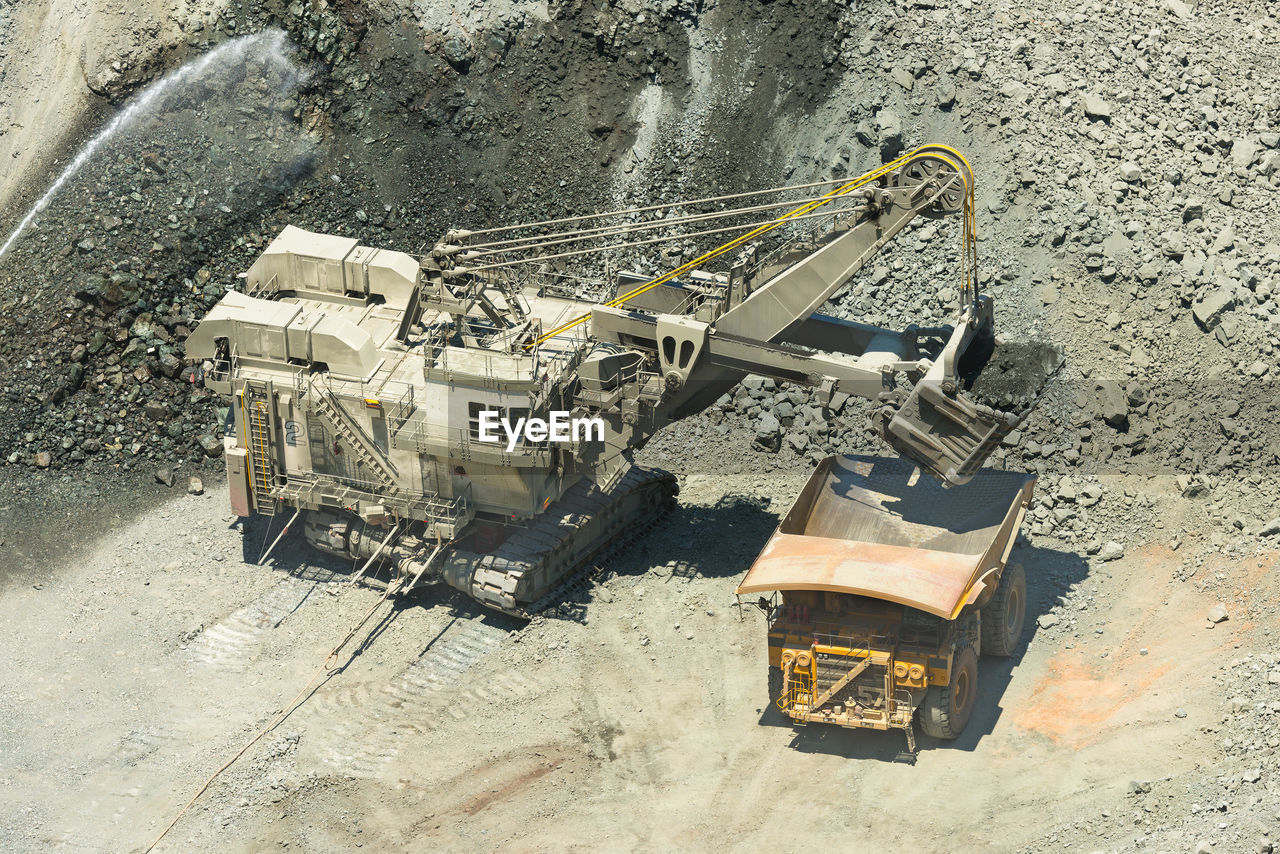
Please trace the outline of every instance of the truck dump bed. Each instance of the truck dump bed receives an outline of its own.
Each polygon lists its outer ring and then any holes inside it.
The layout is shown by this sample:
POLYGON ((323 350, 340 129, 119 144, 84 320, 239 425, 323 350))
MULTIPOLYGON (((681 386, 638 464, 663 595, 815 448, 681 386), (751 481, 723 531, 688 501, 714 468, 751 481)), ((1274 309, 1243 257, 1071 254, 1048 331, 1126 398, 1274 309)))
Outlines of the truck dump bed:
POLYGON ((998 578, 1031 498, 1034 475, 983 469, 964 485, 946 488, 902 459, 846 456, 823 459, 736 591, 740 594, 786 590, 823 590, 867 596, 895 602, 952 620, 966 604, 977 600, 989 578, 998 578))

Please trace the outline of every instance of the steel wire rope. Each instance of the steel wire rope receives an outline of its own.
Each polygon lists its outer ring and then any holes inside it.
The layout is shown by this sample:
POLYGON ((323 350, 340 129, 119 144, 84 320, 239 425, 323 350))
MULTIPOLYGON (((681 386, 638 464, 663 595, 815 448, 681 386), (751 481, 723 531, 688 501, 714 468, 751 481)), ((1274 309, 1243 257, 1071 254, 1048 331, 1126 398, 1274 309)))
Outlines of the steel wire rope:
MULTIPOLYGON (((765 221, 726 226, 673 236, 662 236, 640 240, 592 247, 551 254, 500 261, 472 266, 463 266, 450 271, 455 275, 466 273, 474 273, 578 256, 598 254, 615 250, 661 243, 670 243, 678 240, 755 228, 775 222, 774 219, 765 221)), ((813 213, 792 217, 788 222, 796 222, 807 219, 832 216, 833 212, 829 212, 813 213)), ((854 209, 852 207, 841 208, 833 213, 847 212, 854 209)))
POLYGON ((337 645, 331 651, 304 686, 282 709, 273 719, 242 746, 240 750, 209 776, 203 784, 155 839, 144 850, 143 854, 148 854, 163 840, 201 795, 205 793, 215 780, 250 749, 258 741, 272 730, 299 706, 312 686, 321 675, 332 670, 331 662, 387 599, 402 588, 404 584, 403 578, 397 585, 389 584, 382 595, 351 628, 337 645))
POLYGON ((472 230, 460 229, 456 231, 467 236, 533 228, 566 223, 598 219, 636 213, 643 213, 661 209, 737 199, 801 189, 807 189, 841 183, 846 179, 841 178, 796 185, 792 185, 691 200, 664 203, 628 209, 552 219, 529 223, 472 230))
MULTIPOLYGON (((460 247, 464 252, 473 253, 468 257, 479 257, 506 252, 524 251, 530 249, 590 239, 594 237, 604 237, 717 219, 722 219, 770 210, 797 204, 796 199, 766 204, 715 211, 707 211, 669 218, 651 219, 590 228, 564 231, 496 241, 479 244, 465 244, 460 247)), ((817 199, 804 199, 801 203, 817 199)))
MULTIPOLYGON (((657 287, 685 272, 690 271, 736 248, 752 238, 768 232, 791 220, 808 213, 881 177, 907 162, 928 147, 921 147, 905 154, 835 189, 813 201, 809 202, 778 218, 761 225, 751 231, 732 240, 604 304, 608 307, 619 307, 631 299, 657 287)), ((547 332, 525 345, 525 349, 531 349, 555 336, 584 323, 591 315, 587 313, 566 324, 547 332)))

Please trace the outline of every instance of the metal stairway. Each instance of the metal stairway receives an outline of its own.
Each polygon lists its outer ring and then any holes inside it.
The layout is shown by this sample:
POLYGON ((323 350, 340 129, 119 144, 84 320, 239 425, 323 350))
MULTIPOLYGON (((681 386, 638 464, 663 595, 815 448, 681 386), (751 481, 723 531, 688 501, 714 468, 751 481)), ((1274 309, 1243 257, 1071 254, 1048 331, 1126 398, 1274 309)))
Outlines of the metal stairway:
POLYGON ((400 491, 398 473, 392 464, 373 443, 340 403, 337 396, 314 377, 309 384, 314 410, 323 416, 352 450, 362 470, 368 471, 389 494, 394 495, 400 491))
POLYGON ((271 495, 275 485, 275 470, 271 439, 273 419, 272 414, 273 391, 269 382, 263 386, 258 386, 246 381, 241 394, 241 404, 243 408, 249 462, 251 486, 255 497, 254 508, 257 513, 268 516, 274 515, 276 504, 271 495))

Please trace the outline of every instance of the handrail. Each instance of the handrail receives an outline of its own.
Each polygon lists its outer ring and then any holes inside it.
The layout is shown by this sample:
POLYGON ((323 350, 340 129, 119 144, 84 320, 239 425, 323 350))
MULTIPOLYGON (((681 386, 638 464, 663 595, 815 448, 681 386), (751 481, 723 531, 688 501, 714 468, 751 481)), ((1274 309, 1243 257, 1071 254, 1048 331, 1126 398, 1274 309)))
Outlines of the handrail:
POLYGON ((283 498, 296 497, 299 493, 321 487, 339 490, 349 490, 385 502, 402 504, 411 509, 420 509, 429 517, 423 521, 460 523, 470 518, 472 514, 473 501, 471 483, 464 485, 460 494, 452 498, 446 498, 434 493, 421 493, 398 496, 387 496, 378 483, 360 478, 325 474, 317 472, 308 472, 304 474, 291 474, 286 484, 274 490, 278 496, 283 498))

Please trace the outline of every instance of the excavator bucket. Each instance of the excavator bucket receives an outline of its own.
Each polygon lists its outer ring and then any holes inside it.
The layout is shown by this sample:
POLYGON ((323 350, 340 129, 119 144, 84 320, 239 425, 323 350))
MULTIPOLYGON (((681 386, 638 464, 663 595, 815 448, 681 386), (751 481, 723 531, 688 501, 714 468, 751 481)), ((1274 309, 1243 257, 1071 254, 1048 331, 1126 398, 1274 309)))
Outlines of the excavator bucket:
POLYGON ((947 394, 940 382, 923 380, 917 384, 897 412, 885 412, 878 427, 882 438, 900 455, 911 460, 932 475, 947 484, 960 485, 969 481, 999 444, 1026 417, 1001 412, 974 402, 962 390, 947 394))
POLYGON ((1001 442, 1028 417, 1046 386, 1066 361, 1062 349, 1043 342, 1015 343, 996 339, 992 331, 990 298, 981 297, 968 332, 961 326, 930 370, 896 406, 886 405, 872 416, 879 435, 895 450, 947 485, 962 485, 971 479, 1001 442), (1017 412, 1008 412, 978 402, 973 398, 1017 405, 1017 412))

